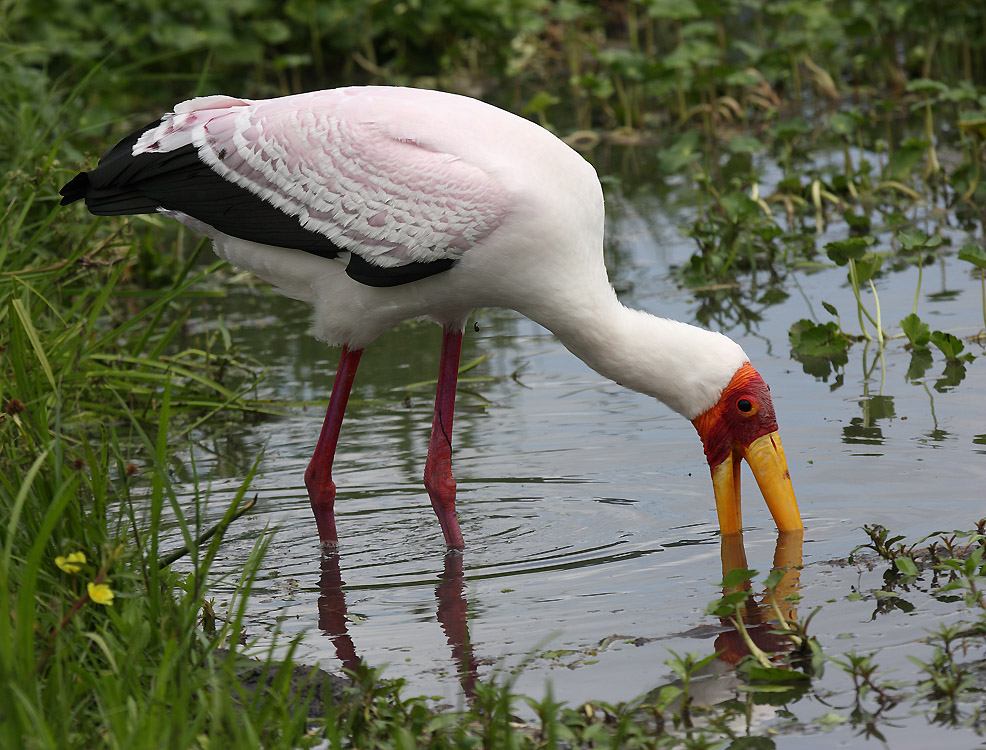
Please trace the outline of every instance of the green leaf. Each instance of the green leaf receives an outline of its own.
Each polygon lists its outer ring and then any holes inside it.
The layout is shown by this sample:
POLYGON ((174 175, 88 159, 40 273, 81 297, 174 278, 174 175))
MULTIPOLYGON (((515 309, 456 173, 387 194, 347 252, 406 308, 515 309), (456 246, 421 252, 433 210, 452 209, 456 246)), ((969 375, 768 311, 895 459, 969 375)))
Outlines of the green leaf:
POLYGON ((773 683, 782 683, 801 682, 809 679, 807 675, 798 671, 777 667, 764 667, 760 665, 753 665, 749 668, 748 675, 750 680, 763 681, 773 683))
POLYGON ((656 701, 655 702, 659 708, 666 708, 682 694, 682 689, 674 685, 665 685, 660 690, 656 701))
POLYGON ((758 153, 766 148, 764 144, 758 138, 748 135, 736 135, 730 139, 727 145, 728 150, 732 153, 736 154, 740 154, 744 153, 749 154, 758 153))
POLYGON ((689 70, 699 67, 716 65, 721 61, 722 52, 718 45, 702 39, 690 39, 685 41, 664 58, 663 62, 668 68, 680 70, 689 70))
POLYGON ((862 231, 868 231, 871 227, 871 220, 867 215, 863 214, 858 215, 848 210, 844 215, 844 219, 851 229, 862 231))
POLYGON ((828 713, 814 719, 813 722, 819 724, 820 726, 828 728, 837 726, 848 721, 849 720, 833 711, 829 711, 828 713))
POLYGON ((806 134, 812 131, 811 125, 802 117, 798 116, 778 123, 772 128, 772 134, 779 140, 788 140, 797 136, 806 134))
POLYGON ((689 164, 696 162, 701 158, 702 152, 700 147, 701 141, 701 136, 698 130, 689 130, 674 140, 671 146, 658 152, 659 161, 663 170, 670 173, 677 173, 689 164))
POLYGON ((752 230, 755 235, 768 242, 770 242, 783 234, 783 230, 774 222, 770 219, 764 216, 761 221, 754 224, 752 230))
POLYGON ((780 584, 787 572, 787 570, 783 568, 776 568, 771 571, 765 580, 764 585, 765 589, 772 591, 780 584))
POLYGON ((855 268, 857 281, 861 284, 865 283, 875 276, 879 271, 882 264, 882 255, 868 254, 855 262, 855 268))
POLYGON ((735 688, 742 692, 757 694, 759 698, 764 698, 771 694, 781 694, 781 700, 771 705, 782 705, 789 702, 790 698, 799 691, 799 687, 804 687, 798 684, 787 683, 765 684, 761 682, 754 685, 740 685, 735 688))
POLYGON ((821 304, 826 311, 833 316, 838 317, 838 311, 834 306, 827 302, 823 301, 821 304))
POLYGON ((840 112, 831 115, 829 118, 829 127, 837 134, 843 136, 851 136, 855 131, 855 121, 851 116, 845 113, 840 112))
POLYGON ((760 214, 761 209, 759 204, 743 192, 733 191, 722 196, 721 203, 730 221, 737 224, 744 220, 756 217, 760 214))
POLYGON ((727 747, 726 750, 775 750, 776 744, 772 738, 761 736, 745 736, 734 739, 727 747))
POLYGON ((847 238, 848 239, 826 243, 825 247, 828 257, 838 265, 842 266, 847 264, 850 259, 860 259, 865 255, 869 246, 875 243, 875 238, 868 235, 867 236, 847 238))
POLYGON ((906 86, 906 91, 911 92, 928 94, 944 92, 948 89, 947 85, 941 82, 925 78, 919 78, 908 82, 906 86))
POLYGON ((980 246, 969 243, 963 246, 959 251, 958 258, 968 262, 980 268, 986 269, 986 251, 980 246))
POLYGON ((925 147, 908 146, 908 147, 901 146, 891 154, 882 174, 884 180, 895 181, 899 182, 908 179, 915 166, 921 161, 925 153, 925 147))
POLYGON ((936 330, 930 334, 930 340, 937 348, 941 350, 946 359, 958 359, 964 348, 962 341, 952 334, 936 330))
POLYGON ((908 556, 901 555, 894 559, 894 563, 898 570, 905 575, 910 576, 917 576, 919 573, 918 569, 913 559, 908 556))
POLYGON ((915 350, 912 354, 908 369, 905 377, 910 381, 915 381, 923 378, 927 371, 933 363, 933 358, 930 351, 926 348, 923 350, 915 350))
POLYGON ((920 231, 910 232, 901 230, 898 234, 898 239, 902 249, 910 251, 924 246, 928 239, 927 235, 920 231))
POLYGON ((900 321, 901 329, 907 337, 912 348, 916 351, 927 351, 930 338, 930 329, 928 325, 921 320, 917 314, 913 313, 900 321))
POLYGON ((823 324, 817 324, 807 319, 802 319, 794 324, 789 332, 789 339, 796 354, 813 356, 830 357, 845 353, 849 345, 848 339, 839 329, 835 322, 829 321, 823 324))
POLYGON ((803 319, 793 324, 789 332, 789 337, 792 347, 792 356, 800 362, 805 372, 817 378, 826 379, 832 371, 848 363, 848 354, 849 340, 834 321, 829 321, 824 324, 817 324, 807 319, 803 319))
POLYGON ((540 114, 545 112, 548 108, 560 102, 560 98, 549 92, 541 90, 535 93, 524 107, 523 114, 540 114))
POLYGON ((736 605, 744 603, 751 596, 747 590, 743 589, 725 595, 718 600, 709 604, 706 609, 707 614, 722 617, 730 616, 735 612, 736 605))
POLYGON ((273 19, 254 21, 252 25, 253 30, 257 37, 266 43, 272 45, 281 44, 288 41, 291 37, 291 30, 289 26, 282 21, 273 19))
POLYGON ((958 123, 959 128, 965 132, 977 134, 979 137, 986 138, 986 111, 967 111, 962 113, 958 123))
POLYGON ((757 571, 745 569, 737 568, 729 571, 724 575, 723 580, 719 585, 725 588, 732 588, 750 580, 757 575, 757 571))

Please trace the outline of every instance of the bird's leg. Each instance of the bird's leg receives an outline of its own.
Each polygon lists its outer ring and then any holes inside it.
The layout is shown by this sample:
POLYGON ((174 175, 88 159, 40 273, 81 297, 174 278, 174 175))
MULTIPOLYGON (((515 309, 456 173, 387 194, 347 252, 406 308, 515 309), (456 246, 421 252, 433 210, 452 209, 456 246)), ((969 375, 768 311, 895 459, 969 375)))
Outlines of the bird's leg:
POLYGON ((331 476, 331 471, 341 426, 358 365, 363 349, 352 350, 344 345, 336 374, 324 423, 314 454, 305 472, 305 482, 318 530, 320 541, 325 548, 335 546, 338 541, 334 513, 335 492, 336 488, 331 476))
POLYGON ((432 429, 424 476, 424 482, 441 525, 448 548, 456 549, 465 548, 455 509, 456 484, 452 475, 451 460, 453 417, 458 370, 463 333, 461 329, 444 328, 443 342, 432 429))

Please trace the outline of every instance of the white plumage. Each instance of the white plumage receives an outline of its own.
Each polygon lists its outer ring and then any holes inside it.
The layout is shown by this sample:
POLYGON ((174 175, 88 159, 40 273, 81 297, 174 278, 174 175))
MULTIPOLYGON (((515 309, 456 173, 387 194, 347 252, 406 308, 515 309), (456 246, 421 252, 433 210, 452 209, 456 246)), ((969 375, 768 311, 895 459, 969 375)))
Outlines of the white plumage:
POLYGON ((347 250, 384 267, 447 257, 461 261, 448 272, 401 287, 380 289, 354 282, 344 274, 345 260, 329 261, 292 250, 280 252, 220 233, 176 211, 170 214, 214 238, 218 253, 235 265, 258 274, 285 294, 314 306, 313 335, 327 343, 363 348, 387 328, 410 317, 429 316, 444 325, 462 322, 475 307, 512 307, 555 332, 574 353, 608 378, 662 400, 690 420, 713 404, 730 376, 748 359, 737 344, 723 336, 622 308, 608 281, 602 256, 603 196, 595 172, 581 156, 536 124, 469 98, 438 92, 384 88, 353 88, 311 93, 257 102, 220 96, 199 98, 181 104, 155 128, 141 135, 132 154, 168 152, 190 143, 217 173, 284 211, 347 250))
MULTIPOLYGON (((577 153, 536 124, 473 99, 439 92, 381 87, 338 89, 260 101, 214 96, 192 99, 110 152, 92 173, 84 173, 63 189, 66 203, 84 196, 94 214, 158 210, 213 238, 217 254, 313 307, 313 335, 348 352, 357 354, 384 330, 408 318, 428 316, 443 326, 456 363, 464 323, 473 308, 498 306, 517 310, 554 332, 570 350, 598 372, 627 387, 655 397, 692 421, 711 411, 748 361, 741 347, 723 335, 623 307, 609 283, 603 259, 603 193, 593 168, 577 153), (274 206, 287 222, 283 246, 248 221, 251 200, 261 212, 274 206), (182 180, 205 189, 185 199, 182 180), (313 241, 331 249, 316 255, 309 246, 313 241), (386 275, 413 270, 410 280, 386 275), (222 193, 222 204, 212 205, 212 193, 222 193), (304 234, 294 245, 286 235, 304 234)), ((435 425, 447 416, 448 470, 452 502, 425 477, 435 506, 454 506, 450 443, 454 372, 440 379, 435 425)), ((429 466, 444 461, 444 448, 429 453, 429 466)))

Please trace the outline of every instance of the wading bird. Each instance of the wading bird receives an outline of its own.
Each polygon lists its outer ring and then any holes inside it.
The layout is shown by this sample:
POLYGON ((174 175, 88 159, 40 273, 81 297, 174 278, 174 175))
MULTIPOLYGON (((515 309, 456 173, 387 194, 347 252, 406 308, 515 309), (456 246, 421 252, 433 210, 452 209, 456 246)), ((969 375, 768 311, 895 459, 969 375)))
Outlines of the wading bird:
POLYGON ((691 421, 700 434, 711 470, 721 533, 740 531, 740 458, 748 461, 779 530, 803 528, 767 387, 739 345, 724 335, 624 307, 610 284, 603 260, 604 206, 600 183, 592 166, 559 139, 532 122, 471 98, 436 91, 382 87, 353 87, 255 101, 224 96, 205 96, 188 101, 110 149, 92 172, 81 172, 61 189, 63 205, 82 199, 94 215, 162 213, 213 239, 217 255, 267 281, 285 295, 309 303, 314 310, 311 332, 320 340, 343 347, 326 417, 305 481, 322 544, 337 544, 331 469, 346 405, 363 349, 386 329, 406 319, 427 316, 443 327, 441 362, 424 482, 449 548, 462 548, 451 465, 453 410, 463 329, 470 311, 480 306, 515 309, 553 332, 570 351, 599 373, 628 388, 656 398, 691 421))

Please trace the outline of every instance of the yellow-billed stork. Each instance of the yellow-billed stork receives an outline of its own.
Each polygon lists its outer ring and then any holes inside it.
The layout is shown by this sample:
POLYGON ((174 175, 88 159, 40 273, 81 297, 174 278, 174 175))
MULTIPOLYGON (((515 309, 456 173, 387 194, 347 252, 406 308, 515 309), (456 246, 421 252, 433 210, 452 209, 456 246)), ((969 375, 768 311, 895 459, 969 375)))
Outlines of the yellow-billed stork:
POLYGON ((94 215, 162 213, 213 239, 216 254, 268 281, 282 293, 313 306, 312 334, 343 349, 324 425, 305 479, 322 544, 337 544, 331 469, 345 408, 363 349, 386 329, 409 318, 428 316, 443 327, 442 356, 424 481, 449 548, 462 548, 451 465, 453 411, 462 334, 469 313, 477 307, 506 307, 520 312, 552 331, 568 349, 596 371, 626 387, 654 397, 693 422, 700 435, 711 470, 721 533, 740 531, 740 458, 748 460, 779 530, 801 529, 802 525, 767 386, 739 345, 722 334, 624 307, 609 282, 603 259, 604 207, 600 183, 592 166, 562 141, 534 123, 474 99, 435 91, 385 87, 350 87, 258 101, 210 95, 188 101, 110 148, 93 171, 80 173, 62 188, 63 205, 82 199, 94 215))

